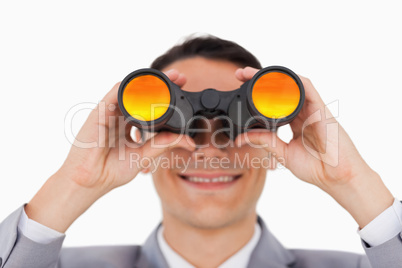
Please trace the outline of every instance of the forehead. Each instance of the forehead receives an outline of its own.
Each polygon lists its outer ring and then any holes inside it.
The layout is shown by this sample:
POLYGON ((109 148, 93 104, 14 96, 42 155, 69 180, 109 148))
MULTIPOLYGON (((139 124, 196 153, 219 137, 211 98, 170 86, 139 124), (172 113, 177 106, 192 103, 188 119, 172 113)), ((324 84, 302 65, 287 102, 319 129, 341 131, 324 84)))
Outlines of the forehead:
POLYGON ((190 91, 200 91, 209 88, 214 88, 223 91, 230 91, 239 88, 242 83, 235 76, 235 72, 239 67, 235 64, 228 61, 207 59, 202 57, 194 57, 176 61, 166 67, 161 71, 166 71, 171 69, 175 69, 184 74, 187 80, 186 84, 182 88, 183 90, 190 91))

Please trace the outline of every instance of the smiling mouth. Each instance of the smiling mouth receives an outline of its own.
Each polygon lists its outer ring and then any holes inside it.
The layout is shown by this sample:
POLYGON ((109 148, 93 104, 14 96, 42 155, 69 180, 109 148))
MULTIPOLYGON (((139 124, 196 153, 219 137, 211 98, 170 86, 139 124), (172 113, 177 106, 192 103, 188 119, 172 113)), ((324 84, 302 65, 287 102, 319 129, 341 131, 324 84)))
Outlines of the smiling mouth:
POLYGON ((198 176, 192 175, 185 175, 179 174, 179 177, 187 181, 194 183, 200 183, 198 184, 207 183, 228 183, 236 180, 240 178, 242 176, 240 175, 222 175, 218 176, 204 175, 196 175, 198 176))

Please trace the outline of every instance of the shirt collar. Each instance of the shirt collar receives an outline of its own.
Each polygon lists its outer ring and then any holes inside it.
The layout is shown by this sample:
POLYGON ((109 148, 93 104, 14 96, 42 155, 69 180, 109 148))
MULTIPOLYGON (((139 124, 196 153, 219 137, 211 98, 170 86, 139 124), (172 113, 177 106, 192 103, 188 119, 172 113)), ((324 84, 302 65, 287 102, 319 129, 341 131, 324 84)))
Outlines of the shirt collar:
MULTIPOLYGON (((284 248, 276 238, 271 233, 266 226, 263 220, 258 216, 257 222, 261 228, 261 233, 260 238, 252 253, 247 267, 252 268, 268 267, 273 268, 287 268, 296 261, 295 257, 292 252, 284 248)), ((163 255, 157 240, 157 233, 158 229, 160 225, 153 231, 143 245, 139 254, 135 256, 136 262, 135 268, 148 268, 152 267, 165 268, 169 267, 164 256, 163 255)))
MULTIPOLYGON (((244 246, 238 251, 217 268, 227 268, 236 267, 243 268, 247 267, 250 257, 261 236, 261 227, 256 222, 255 226, 254 233, 252 237, 245 246, 244 246)), ((175 251, 171 248, 163 237, 163 232, 164 228, 162 224, 157 231, 157 240, 162 253, 170 267, 191 268, 196 268, 192 265, 175 251)))

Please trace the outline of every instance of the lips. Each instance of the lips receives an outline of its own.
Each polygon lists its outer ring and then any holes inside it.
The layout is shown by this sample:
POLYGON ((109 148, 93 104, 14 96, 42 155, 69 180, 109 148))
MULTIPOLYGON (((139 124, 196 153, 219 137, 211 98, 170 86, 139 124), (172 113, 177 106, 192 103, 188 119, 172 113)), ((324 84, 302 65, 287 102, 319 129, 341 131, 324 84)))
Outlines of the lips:
POLYGON ((180 177, 191 182, 206 183, 210 183, 210 182, 214 183, 223 182, 230 182, 239 177, 241 175, 233 176, 220 176, 209 178, 211 177, 206 178, 208 177, 192 176, 186 176, 180 175, 180 177))
POLYGON ((191 182, 209 183, 210 182, 216 183, 217 182, 228 182, 233 181, 235 177, 233 176, 222 176, 211 178, 206 178, 192 176, 186 178, 191 182))
POLYGON ((198 173, 196 174, 179 174, 179 177, 186 182, 191 185, 202 189, 215 189, 228 187, 230 185, 236 182, 241 176, 241 174, 218 174, 198 173))

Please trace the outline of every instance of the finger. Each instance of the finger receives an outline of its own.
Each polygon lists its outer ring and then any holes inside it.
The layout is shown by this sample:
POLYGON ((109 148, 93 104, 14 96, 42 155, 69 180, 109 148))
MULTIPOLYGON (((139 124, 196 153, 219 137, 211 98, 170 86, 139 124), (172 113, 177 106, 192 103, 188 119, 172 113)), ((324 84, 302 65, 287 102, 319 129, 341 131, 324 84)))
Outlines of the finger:
POLYGON ((314 103, 323 103, 323 102, 318 92, 313 85, 310 79, 307 78, 300 75, 298 75, 302 82, 305 90, 305 95, 306 101, 308 101, 314 103))
POLYGON ((152 138, 157 134, 156 132, 144 131, 143 130, 141 138, 141 142, 145 143, 147 141, 152 138))
POLYGON ((134 138, 131 137, 131 130, 133 127, 130 127, 130 129, 126 134, 125 138, 129 141, 131 141, 136 143, 139 145, 143 144, 147 141, 159 133, 156 132, 152 132, 144 130, 140 130, 140 129, 134 127, 134 134, 134 138), (130 135, 130 138, 127 138, 127 135, 130 135))
POLYGON ((171 69, 165 72, 163 73, 173 82, 177 79, 180 73, 175 69, 171 69))
MULTIPOLYGON (((321 110, 321 111, 318 115, 325 116, 326 119, 330 119, 335 120, 334 117, 329 109, 322 99, 318 92, 313 85, 310 79, 307 78, 300 75, 298 75, 302 82, 305 90, 305 104, 302 109, 308 113, 304 113, 306 117, 306 118, 303 118, 303 123, 307 118, 308 117, 314 114, 319 110, 321 110)), ((291 126, 293 129, 293 125, 300 125, 301 122, 291 122, 291 126)))
MULTIPOLYGON (((108 128, 100 128, 104 132, 102 132, 104 137, 110 146, 115 146, 115 144, 118 144, 120 139, 124 139, 129 142, 134 142, 134 140, 131 135, 131 131, 133 127, 122 115, 117 115, 113 116, 109 116, 108 120, 104 122, 103 123, 101 119, 98 123, 98 124, 102 124, 108 128)), ((100 115, 99 118, 103 118, 100 115)))
POLYGON ((176 69, 172 69, 165 72, 165 73, 171 81, 179 86, 179 87, 183 87, 187 80, 185 76, 177 70, 176 69))
POLYGON ((118 90, 121 83, 122 82, 117 82, 110 91, 106 94, 102 100, 108 104, 116 104, 119 102, 117 101, 118 95, 118 90))
POLYGON ((131 142, 135 142, 132 136, 131 135, 131 131, 133 127, 132 125, 126 122, 124 122, 125 126, 124 124, 124 135, 127 140, 131 142))
POLYGON ((245 79, 249 80, 260 70, 252 67, 245 67, 243 71, 243 75, 245 79))
POLYGON ((141 138, 142 134, 140 130, 141 129, 136 128, 138 129, 135 129, 135 142, 140 142, 142 137, 141 138))
POLYGON ((184 74, 180 73, 178 78, 176 79, 174 83, 178 85, 179 87, 183 87, 187 81, 187 80, 184 74))
POLYGON ((99 123, 97 124, 103 125, 107 127, 109 126, 109 120, 116 120, 116 116, 122 115, 118 106, 118 93, 119 87, 121 82, 117 82, 113 87, 102 99, 98 104, 91 112, 88 117, 86 122, 99 123))
POLYGON ((255 68, 246 66, 248 67, 242 68, 240 68, 236 70, 235 75, 237 79, 243 82, 245 82, 251 79, 259 70, 255 68))
POLYGON ((264 129, 253 129, 238 136, 235 140, 235 144, 242 146, 248 145, 249 146, 258 148, 262 148, 269 152, 273 153, 273 156, 282 162, 287 163, 287 148, 288 144, 278 137, 276 132, 272 132, 268 130, 264 129))
POLYGON ((238 68, 240 69, 237 69, 235 73, 235 77, 239 80, 243 82, 247 82, 246 81, 243 75, 243 68, 238 68))

